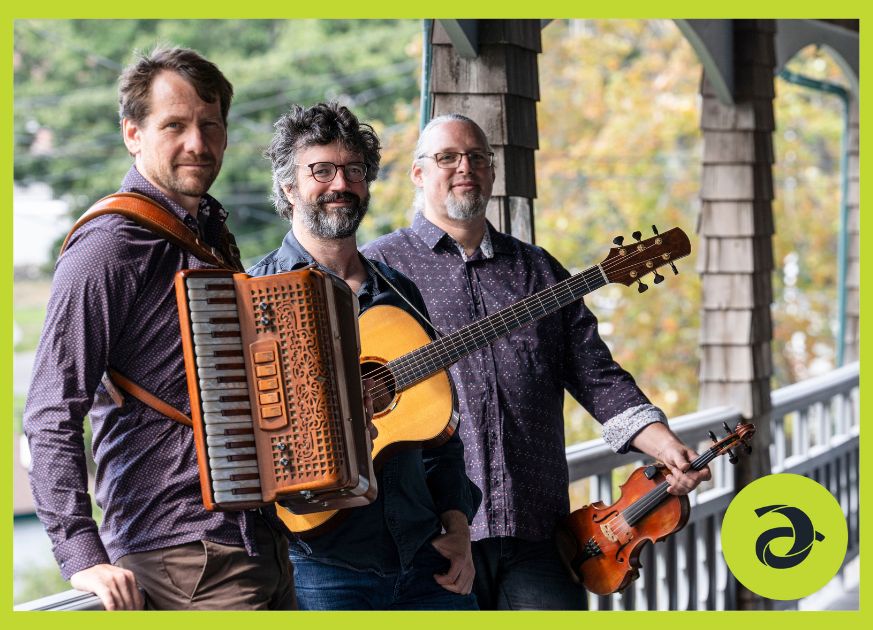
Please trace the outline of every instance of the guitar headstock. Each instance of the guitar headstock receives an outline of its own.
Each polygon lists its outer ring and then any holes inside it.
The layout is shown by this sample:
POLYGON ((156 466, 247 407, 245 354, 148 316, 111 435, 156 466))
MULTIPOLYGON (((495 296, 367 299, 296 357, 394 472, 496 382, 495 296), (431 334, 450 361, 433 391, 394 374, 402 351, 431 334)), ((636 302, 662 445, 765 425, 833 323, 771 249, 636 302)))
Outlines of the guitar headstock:
POLYGON ((662 266, 670 265, 674 273, 679 274, 673 262, 690 254, 691 248, 687 235, 679 228, 674 228, 660 235, 656 227, 651 226, 655 235, 645 240, 641 240, 641 233, 637 231, 632 234, 636 242, 625 245, 623 236, 614 238, 615 247, 611 248, 609 255, 599 265, 610 282, 622 283, 628 286, 635 282, 639 283, 638 292, 646 291, 648 286, 642 282, 642 277, 649 273, 654 273, 653 281, 657 285, 665 279, 657 270, 662 266))

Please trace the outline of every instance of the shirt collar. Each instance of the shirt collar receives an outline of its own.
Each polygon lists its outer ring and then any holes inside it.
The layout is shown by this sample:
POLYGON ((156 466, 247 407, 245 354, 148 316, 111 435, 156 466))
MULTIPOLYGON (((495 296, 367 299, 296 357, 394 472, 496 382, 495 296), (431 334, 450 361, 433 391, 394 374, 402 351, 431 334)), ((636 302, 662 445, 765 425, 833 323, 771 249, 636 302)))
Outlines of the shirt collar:
MULTIPOLYGON (((423 213, 417 212, 412 223, 412 229, 433 251, 437 246, 444 239, 460 251, 462 257, 466 259, 461 247, 450 235, 424 217, 423 213)), ((511 237, 496 230, 490 222, 486 220, 486 232, 480 247, 483 257, 490 258, 495 254, 512 254, 516 251, 511 237)))
MULTIPOLYGON (((121 184, 121 192, 136 192, 144 195, 156 201, 168 209, 187 225, 193 229, 200 231, 197 219, 190 215, 185 208, 170 199, 139 172, 135 165, 132 165, 121 184)), ((207 233, 227 220, 228 213, 216 199, 205 193, 201 198, 199 203, 198 216, 204 225, 203 232, 207 233)))
MULTIPOLYGON (((333 271, 319 264, 299 242, 294 234, 293 230, 289 230, 284 238, 280 247, 277 252, 276 262, 278 267, 281 271, 290 271, 313 265, 320 270, 335 275, 333 271)), ((379 280, 370 265, 365 263, 369 279, 362 284, 358 294, 359 298, 365 295, 375 295, 381 290, 379 280)))

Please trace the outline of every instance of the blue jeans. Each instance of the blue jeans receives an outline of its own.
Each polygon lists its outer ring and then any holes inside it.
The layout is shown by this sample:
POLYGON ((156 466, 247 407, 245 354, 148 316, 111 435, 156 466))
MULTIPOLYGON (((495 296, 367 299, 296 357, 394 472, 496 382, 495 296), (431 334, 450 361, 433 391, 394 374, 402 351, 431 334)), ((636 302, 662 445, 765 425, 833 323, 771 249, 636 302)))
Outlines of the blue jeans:
POLYGON ((587 610, 587 594, 584 587, 574 582, 559 557, 554 540, 533 542, 511 537, 496 537, 473 542, 473 556, 476 572, 473 590, 482 610, 587 610))
POLYGON ((445 573, 450 563, 427 542, 416 554, 411 568, 381 575, 371 571, 354 569, 325 563, 304 555, 294 553, 292 557, 298 606, 302 610, 478 610, 474 594, 460 595, 446 590, 434 580, 434 574, 445 573))

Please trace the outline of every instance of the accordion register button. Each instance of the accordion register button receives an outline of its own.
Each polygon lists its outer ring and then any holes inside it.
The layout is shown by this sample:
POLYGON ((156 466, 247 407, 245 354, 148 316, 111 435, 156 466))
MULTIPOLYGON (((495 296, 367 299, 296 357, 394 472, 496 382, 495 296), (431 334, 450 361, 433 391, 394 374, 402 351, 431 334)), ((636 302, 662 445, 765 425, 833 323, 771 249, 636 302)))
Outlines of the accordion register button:
POLYGON ((275 393, 267 393, 259 395, 259 401, 261 405, 270 404, 274 404, 279 402, 279 397, 278 393, 274 392, 275 393))
POLYGON ((258 381, 258 389, 261 391, 271 390, 278 389, 279 385, 278 380, 274 378, 264 379, 258 381))
POLYGON ((272 405, 268 406, 262 406, 261 408, 262 416, 266 418, 271 418, 283 415, 282 414, 282 409, 280 405, 272 405))
POLYGON ((275 359, 275 354, 271 351, 264 351, 260 352, 254 352, 254 359, 256 363, 262 363, 273 362, 275 359))
POLYGON ((258 377, 275 376, 277 372, 276 365, 260 365, 256 367, 256 374, 258 377))

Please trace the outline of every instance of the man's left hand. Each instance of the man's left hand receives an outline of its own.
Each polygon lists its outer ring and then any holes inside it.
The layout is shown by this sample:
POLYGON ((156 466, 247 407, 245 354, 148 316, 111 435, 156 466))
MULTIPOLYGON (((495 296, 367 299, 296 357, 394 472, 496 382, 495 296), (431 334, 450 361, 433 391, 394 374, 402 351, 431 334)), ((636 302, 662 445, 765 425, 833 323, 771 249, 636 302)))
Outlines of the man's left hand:
POLYGON ((691 462, 698 457, 697 453, 682 442, 668 426, 662 423, 652 423, 643 428, 633 440, 631 444, 643 452, 664 463, 670 472, 665 476, 669 484, 668 493, 676 495, 687 494, 695 488, 703 481, 711 479, 712 475, 708 466, 698 471, 691 470, 691 462))
POLYGON ((441 518, 446 532, 432 539, 431 543, 438 552, 450 561, 450 565, 445 574, 435 574, 434 578, 442 587, 451 592, 465 595, 471 593, 475 572, 472 556, 469 527, 465 515, 459 511, 453 510, 443 514, 441 518))

